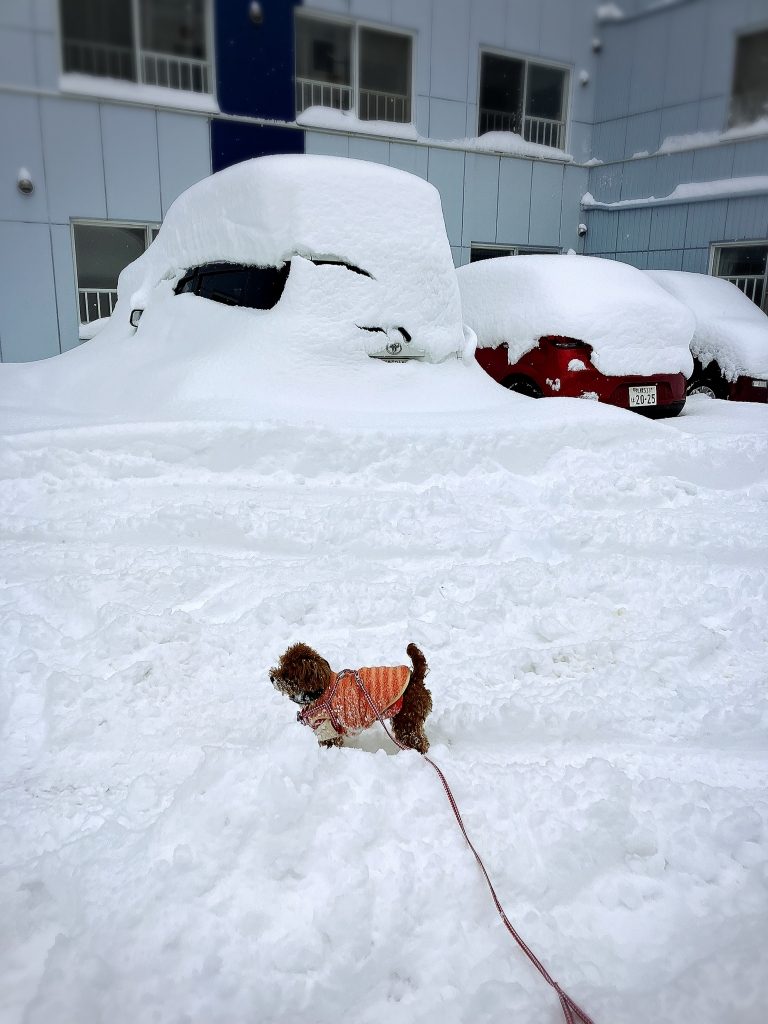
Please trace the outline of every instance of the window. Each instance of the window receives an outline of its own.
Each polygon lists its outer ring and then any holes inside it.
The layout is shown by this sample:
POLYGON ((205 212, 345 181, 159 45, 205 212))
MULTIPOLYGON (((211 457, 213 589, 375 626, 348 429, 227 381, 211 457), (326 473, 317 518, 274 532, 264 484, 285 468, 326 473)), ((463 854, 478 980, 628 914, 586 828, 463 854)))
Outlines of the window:
POLYGON ((768 242, 757 243, 715 246, 713 250, 711 274, 732 282, 765 312, 768 306, 768 242))
POLYGON ((120 272, 143 253, 160 229, 155 225, 148 225, 100 223, 72 223, 80 324, 87 324, 101 318, 110 316, 117 301, 117 283, 120 272))
POLYGON ((470 262, 472 263, 488 259, 510 256, 523 255, 552 254, 558 254, 562 251, 558 248, 549 248, 521 246, 509 247, 490 245, 472 245, 470 252, 470 262))
POLYGON ((347 111, 356 111, 360 120, 379 120, 400 123, 410 123, 412 119, 411 82, 412 60, 412 38, 407 35, 298 15, 296 19, 296 105, 298 114, 311 106, 324 106, 347 111))
POLYGON ((729 127, 752 123, 764 117, 768 117, 768 29, 740 37, 737 42, 729 122, 729 127))
POLYGON ((197 93, 212 93, 212 76, 208 53, 206 0, 61 0, 62 57, 64 72, 90 75, 197 93))
POLYGON ((569 71, 559 67, 483 52, 481 58, 478 136, 493 131, 507 131, 519 134, 528 141, 560 149, 565 149, 565 120, 569 79, 569 71))
POLYGON ((176 294, 190 293, 228 305, 267 310, 273 308, 281 298, 290 269, 290 261, 281 267, 260 267, 223 263, 211 264, 190 270, 176 287, 176 294))

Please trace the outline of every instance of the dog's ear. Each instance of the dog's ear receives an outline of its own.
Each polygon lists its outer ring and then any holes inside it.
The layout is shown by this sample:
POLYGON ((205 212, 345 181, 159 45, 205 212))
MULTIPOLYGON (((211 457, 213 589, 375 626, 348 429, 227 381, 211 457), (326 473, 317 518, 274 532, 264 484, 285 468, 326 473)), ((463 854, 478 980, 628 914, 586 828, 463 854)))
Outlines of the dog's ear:
POLYGON ((292 682, 301 690, 307 692, 323 691, 330 682, 332 672, 329 663, 308 645, 302 643, 298 643, 291 646, 282 656, 277 670, 271 670, 270 677, 274 683, 273 675, 292 682))

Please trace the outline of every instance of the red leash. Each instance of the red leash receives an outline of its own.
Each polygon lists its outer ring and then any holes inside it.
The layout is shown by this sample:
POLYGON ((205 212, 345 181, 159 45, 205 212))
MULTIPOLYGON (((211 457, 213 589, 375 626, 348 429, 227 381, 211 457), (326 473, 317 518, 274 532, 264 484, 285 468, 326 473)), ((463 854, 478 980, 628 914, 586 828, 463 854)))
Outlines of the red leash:
MULTIPOLYGON (((507 917, 495 891, 481 858, 470 840, 451 790, 440 768, 425 754, 421 755, 437 772, 463 835, 478 864, 487 883, 497 910, 506 928, 516 942, 545 980, 557 992, 567 1024, 575 1024, 575 1016, 585 1024, 595 1024, 592 1020, 561 988, 552 978, 544 966, 519 935, 507 917)), ((376 717, 391 740, 402 750, 412 749, 403 745, 390 733, 383 718, 369 694, 357 670, 345 670, 338 675, 352 674, 376 717)))

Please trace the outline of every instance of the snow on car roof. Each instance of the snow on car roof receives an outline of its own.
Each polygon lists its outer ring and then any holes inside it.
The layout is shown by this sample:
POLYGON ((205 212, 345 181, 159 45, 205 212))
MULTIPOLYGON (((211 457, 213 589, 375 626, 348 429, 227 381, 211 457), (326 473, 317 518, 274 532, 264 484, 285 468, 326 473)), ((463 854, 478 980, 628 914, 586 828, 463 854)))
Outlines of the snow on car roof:
POLYGON ((695 316, 696 325, 690 349, 705 367, 714 359, 729 380, 734 380, 740 375, 768 377, 768 318, 757 305, 729 281, 701 274, 676 271, 646 271, 647 276, 689 307, 695 316))
POLYGON ((689 346, 695 323, 691 312, 636 268, 616 261, 585 256, 533 255, 488 259, 458 269, 464 321, 477 333, 479 347, 495 348, 506 342, 511 365, 536 346, 541 336, 560 335, 582 340, 592 346, 592 362, 599 371, 611 375, 693 372, 689 346))
MULTIPOLYGON (((163 280, 176 280, 189 268, 222 261, 253 266, 280 266, 295 257, 336 260, 363 270, 369 277, 367 283, 342 274, 335 292, 345 292, 344 283, 361 292, 354 312, 385 328, 405 327, 429 360, 438 361, 463 349, 460 302, 439 194, 434 186, 414 175, 382 165, 343 158, 302 154, 269 156, 242 162, 198 182, 173 202, 156 240, 140 258, 123 271, 118 286, 119 300, 131 308, 145 308, 153 289, 163 280)), ((371 351, 381 347, 381 339, 360 333, 360 348, 371 351)), ((342 305, 344 295, 328 296, 329 301, 342 305)))

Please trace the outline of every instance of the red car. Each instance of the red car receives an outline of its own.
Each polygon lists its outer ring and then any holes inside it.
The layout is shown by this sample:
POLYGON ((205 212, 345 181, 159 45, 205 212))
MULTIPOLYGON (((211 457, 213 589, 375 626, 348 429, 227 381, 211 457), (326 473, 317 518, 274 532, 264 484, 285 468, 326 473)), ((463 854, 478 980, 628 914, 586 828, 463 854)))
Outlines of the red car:
POLYGON ((506 388, 530 397, 566 397, 592 399, 656 418, 677 416, 686 402, 686 378, 694 368, 689 346, 696 320, 689 309, 634 267, 611 260, 573 255, 524 255, 485 259, 457 269, 464 321, 477 335, 476 360, 491 377, 506 388))
POLYGON ((550 335, 540 338, 537 345, 511 366, 508 360, 508 346, 503 344, 497 348, 477 348, 476 360, 496 381, 513 391, 535 398, 557 396, 592 399, 635 411, 652 418, 677 416, 686 403, 686 378, 682 373, 647 376, 608 376, 599 372, 591 363, 591 346, 571 338, 550 335))

